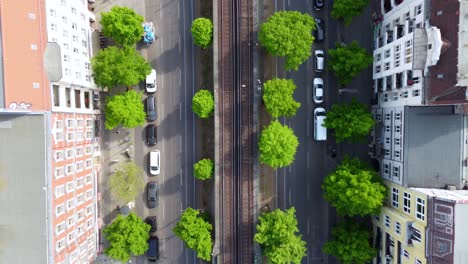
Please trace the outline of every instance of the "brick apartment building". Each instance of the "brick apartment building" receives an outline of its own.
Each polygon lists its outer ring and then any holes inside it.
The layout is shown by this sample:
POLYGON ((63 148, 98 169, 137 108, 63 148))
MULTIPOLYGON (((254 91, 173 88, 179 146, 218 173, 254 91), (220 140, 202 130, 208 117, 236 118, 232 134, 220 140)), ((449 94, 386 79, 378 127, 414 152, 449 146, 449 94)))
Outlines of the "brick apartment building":
POLYGON ((91 77, 90 59, 93 54, 91 42, 91 26, 96 17, 88 10, 88 2, 84 0, 74 0, 16 1, 0 0, 1 38, 2 51, 0 93, 0 210, 7 213, 0 216, 0 242, 4 250, 0 256, 0 263, 90 263, 95 257, 98 249, 97 192, 97 179, 101 170, 100 159, 99 114, 99 92, 91 77))

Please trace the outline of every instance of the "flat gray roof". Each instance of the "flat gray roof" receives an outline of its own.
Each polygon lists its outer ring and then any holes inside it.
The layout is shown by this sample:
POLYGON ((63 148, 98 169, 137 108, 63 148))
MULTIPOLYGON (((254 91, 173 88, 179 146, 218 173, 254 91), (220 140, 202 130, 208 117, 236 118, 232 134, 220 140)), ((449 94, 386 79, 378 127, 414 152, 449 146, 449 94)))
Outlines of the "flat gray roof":
POLYGON ((19 115, 0 113, 0 247, 0 263, 48 263, 47 257, 48 252, 47 203, 46 178, 46 115, 19 115))
POLYGON ((463 124, 463 116, 454 114, 454 106, 425 106, 413 107, 407 106, 405 109, 404 131, 405 135, 404 146, 404 186, 414 187, 437 188, 443 188, 447 185, 453 185, 460 189, 462 182, 462 165, 463 153, 462 155, 464 125, 463 124))

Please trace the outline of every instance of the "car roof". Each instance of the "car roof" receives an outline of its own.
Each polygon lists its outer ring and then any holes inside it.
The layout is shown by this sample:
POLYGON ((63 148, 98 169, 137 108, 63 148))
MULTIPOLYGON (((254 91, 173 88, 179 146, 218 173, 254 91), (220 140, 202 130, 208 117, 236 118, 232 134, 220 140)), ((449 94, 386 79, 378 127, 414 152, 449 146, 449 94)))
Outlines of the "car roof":
POLYGON ((323 82, 324 83, 322 78, 314 78, 313 82, 315 86, 315 84, 322 84, 323 86, 323 82))

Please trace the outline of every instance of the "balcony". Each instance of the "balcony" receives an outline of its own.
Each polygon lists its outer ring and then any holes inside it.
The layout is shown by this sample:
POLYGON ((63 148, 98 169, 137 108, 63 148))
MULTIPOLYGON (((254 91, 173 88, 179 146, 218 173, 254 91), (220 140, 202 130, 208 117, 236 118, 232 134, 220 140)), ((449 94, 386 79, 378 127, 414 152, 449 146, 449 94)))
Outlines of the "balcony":
POLYGON ((386 33, 386 44, 388 44, 392 42, 393 42, 393 30, 388 30, 386 33))
POLYGON ((399 72, 401 73, 397 73, 396 76, 396 89, 401 89, 403 86, 403 73, 399 72))
POLYGON ((396 28, 396 38, 398 39, 404 36, 404 26, 402 25, 397 25, 396 28))
POLYGON ((385 85, 386 91, 390 91, 392 90, 393 82, 392 76, 387 76, 385 79, 385 85))

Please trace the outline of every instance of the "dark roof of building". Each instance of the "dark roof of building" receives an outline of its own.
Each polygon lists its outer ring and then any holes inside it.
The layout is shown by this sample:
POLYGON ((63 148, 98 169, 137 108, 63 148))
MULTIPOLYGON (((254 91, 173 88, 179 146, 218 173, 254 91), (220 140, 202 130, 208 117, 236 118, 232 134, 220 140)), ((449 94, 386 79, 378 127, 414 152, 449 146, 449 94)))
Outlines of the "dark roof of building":
POLYGON ((439 28, 445 44, 451 44, 443 46, 443 51, 437 64, 433 66, 429 67, 429 80, 425 95, 427 104, 442 104, 465 103, 465 93, 466 87, 461 87, 457 86, 457 79, 459 60, 458 55, 460 6, 459 0, 447 0, 443 1, 437 0, 430 0, 430 13, 429 15, 430 25, 439 28))
POLYGON ((442 188, 451 185, 461 188, 462 184, 463 132, 464 130, 463 115, 454 114, 454 106, 423 106, 415 107, 405 106, 404 131, 405 135, 403 156, 404 160, 404 180, 403 185, 409 187, 442 188))

